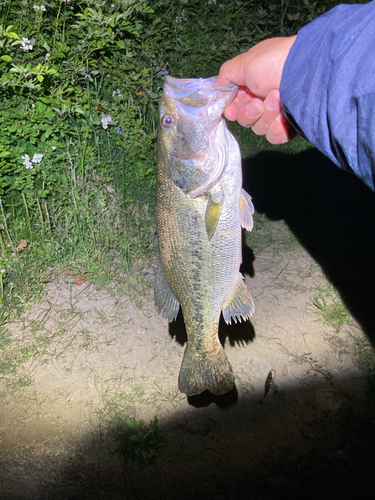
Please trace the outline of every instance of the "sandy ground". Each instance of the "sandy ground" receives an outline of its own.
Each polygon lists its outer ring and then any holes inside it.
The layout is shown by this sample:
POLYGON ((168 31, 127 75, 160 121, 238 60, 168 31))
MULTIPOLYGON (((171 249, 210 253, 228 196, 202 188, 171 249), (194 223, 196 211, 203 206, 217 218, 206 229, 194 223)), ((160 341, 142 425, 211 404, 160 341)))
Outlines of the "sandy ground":
MULTIPOLYGON (((324 324, 318 309, 311 303, 318 292, 323 291, 328 301, 337 300, 319 267, 300 246, 292 244, 289 250, 282 252, 265 249, 255 257, 253 277, 245 277, 255 301, 256 311, 252 321, 230 326, 222 325, 220 335, 236 377, 236 389, 230 394, 220 397, 204 395, 187 399, 177 388, 177 379, 186 337, 182 317, 170 325, 155 313, 151 294, 144 297, 140 308, 124 296, 111 295, 87 282, 79 286, 68 276, 48 285, 41 303, 34 305, 18 322, 7 325, 7 334, 29 358, 2 382, 2 404, 0 410, 0 497, 6 499, 197 498, 204 492, 205 498, 263 498, 305 491, 306 486, 316 485, 315 473, 320 475, 319 486, 324 491, 325 481, 341 478, 347 480, 349 490, 356 481, 346 477, 346 468, 352 470, 354 459, 343 436, 347 414, 354 422, 346 425, 362 426, 363 407, 367 405, 366 386, 356 353, 356 341, 362 333, 355 321, 336 327, 324 324), (103 430, 103 415, 107 420, 118 410, 147 422, 157 415, 160 434, 168 440, 168 445, 155 466, 142 471, 131 467, 132 486, 123 474, 115 443, 103 430), (265 397, 266 380, 271 371, 274 380, 265 397)), ((274 223, 275 233, 287 231, 282 223, 274 223)))
POLYGON ((177 390, 177 378, 186 339, 182 317, 170 325, 154 312, 151 289, 143 298, 140 308, 118 289, 99 290, 89 281, 78 287, 69 275, 60 276, 46 287, 41 302, 32 306, 19 321, 8 324, 1 334, 3 376, 0 380, 0 498, 5 500, 146 499, 287 499, 374 498, 374 394, 368 382, 370 351, 362 331, 373 336, 374 263, 375 195, 325 164, 314 165, 302 155, 297 170, 290 159, 281 167, 266 155, 254 159, 246 181, 258 188, 251 191, 257 210, 272 219, 265 234, 253 234, 254 248, 244 247, 246 283, 255 300, 256 311, 251 321, 231 326, 221 325, 220 336, 236 376, 236 388, 229 394, 217 398, 208 394, 187 398, 177 390), (118 452, 118 443, 108 427, 120 417, 135 417, 136 422, 159 418, 159 433, 168 443, 155 465, 142 470, 118 452), (346 317, 337 294, 321 270, 328 274, 357 318, 346 317), (317 298, 326 310, 336 305, 338 310, 329 321, 314 304, 317 298), (326 181, 329 173, 344 177, 326 181), (298 181, 298 190, 291 187, 298 181))

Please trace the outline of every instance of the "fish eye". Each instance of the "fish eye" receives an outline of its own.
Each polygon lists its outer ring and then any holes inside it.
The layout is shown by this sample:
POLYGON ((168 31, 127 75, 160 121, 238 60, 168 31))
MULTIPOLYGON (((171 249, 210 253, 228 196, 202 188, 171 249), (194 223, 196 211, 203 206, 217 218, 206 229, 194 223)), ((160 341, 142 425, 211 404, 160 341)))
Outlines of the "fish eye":
POLYGON ((163 128, 170 128, 173 122, 173 118, 169 115, 164 115, 161 119, 161 124, 163 128))

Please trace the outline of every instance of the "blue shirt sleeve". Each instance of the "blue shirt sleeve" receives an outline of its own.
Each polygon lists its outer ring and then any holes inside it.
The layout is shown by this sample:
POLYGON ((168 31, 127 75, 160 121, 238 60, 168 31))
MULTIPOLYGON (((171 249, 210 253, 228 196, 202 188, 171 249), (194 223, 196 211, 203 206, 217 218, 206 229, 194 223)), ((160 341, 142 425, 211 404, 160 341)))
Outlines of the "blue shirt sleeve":
POLYGON ((313 144, 339 167, 353 172, 365 182, 371 189, 375 190, 375 1, 366 4, 350 5, 340 5, 308 24, 299 31, 285 64, 281 81, 280 92, 284 113, 299 133, 313 144))

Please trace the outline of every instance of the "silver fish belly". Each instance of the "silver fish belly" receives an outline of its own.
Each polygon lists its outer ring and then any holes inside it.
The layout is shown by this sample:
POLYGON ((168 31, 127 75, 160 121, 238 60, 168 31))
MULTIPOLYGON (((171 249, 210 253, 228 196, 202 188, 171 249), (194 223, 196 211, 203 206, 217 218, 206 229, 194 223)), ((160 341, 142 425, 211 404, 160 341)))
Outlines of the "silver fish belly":
POLYGON ((160 121, 158 137, 156 214, 159 241, 160 263, 155 285, 155 306, 170 321, 175 320, 181 304, 188 339, 179 376, 179 390, 190 396, 207 390, 217 395, 226 393, 234 387, 234 377, 232 369, 218 338, 218 329, 221 312, 227 323, 249 318, 254 310, 253 302, 239 271, 241 260, 241 226, 251 230, 253 208, 250 196, 242 190, 241 156, 237 142, 227 129, 222 114, 225 107, 233 97, 237 88, 233 85, 217 88, 211 86, 217 78, 181 80, 167 77, 164 88, 164 94, 159 103, 160 121))

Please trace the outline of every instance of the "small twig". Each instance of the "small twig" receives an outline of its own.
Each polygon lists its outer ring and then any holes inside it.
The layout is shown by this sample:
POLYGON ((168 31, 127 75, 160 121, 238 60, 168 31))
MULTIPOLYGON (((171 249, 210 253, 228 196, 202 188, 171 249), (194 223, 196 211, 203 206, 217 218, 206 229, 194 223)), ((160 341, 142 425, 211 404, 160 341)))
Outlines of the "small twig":
POLYGON ((1 232, 0 233, 0 242, 1 248, 2 258, 5 259, 6 253, 6 249, 1 232))
POLYGON ((288 266, 290 262, 287 262, 287 263, 283 268, 271 281, 272 284, 283 272, 288 266))
POLYGON ((24 203, 26 216, 27 226, 28 224, 29 234, 30 240, 32 240, 32 234, 30 220, 28 208, 26 199, 24 194, 22 191, 22 195, 24 203))
POLYGON ((3 218, 4 222, 4 227, 9 240, 11 246, 13 251, 14 257, 15 255, 16 260, 18 260, 18 257, 8 230, 2 202, 1 196, 0 199, 0 205, 3 218))
MULTIPOLYGON (((131 496, 136 499, 134 500, 139 500, 139 499, 135 491, 134 485, 131 479, 131 476, 129 471, 127 467, 128 459, 126 461, 125 459, 120 452, 118 457, 120 462, 124 484, 125 489, 126 488, 126 484, 128 484, 130 490, 131 496), (125 477, 125 476, 127 476, 127 482, 125 477)), ((126 492, 125 490, 125 494, 126 496, 126 492)))
POLYGON ((62 236, 62 233, 58 228, 56 225, 55 221, 53 216, 51 214, 50 219, 53 225, 59 234, 60 233, 62 236))

